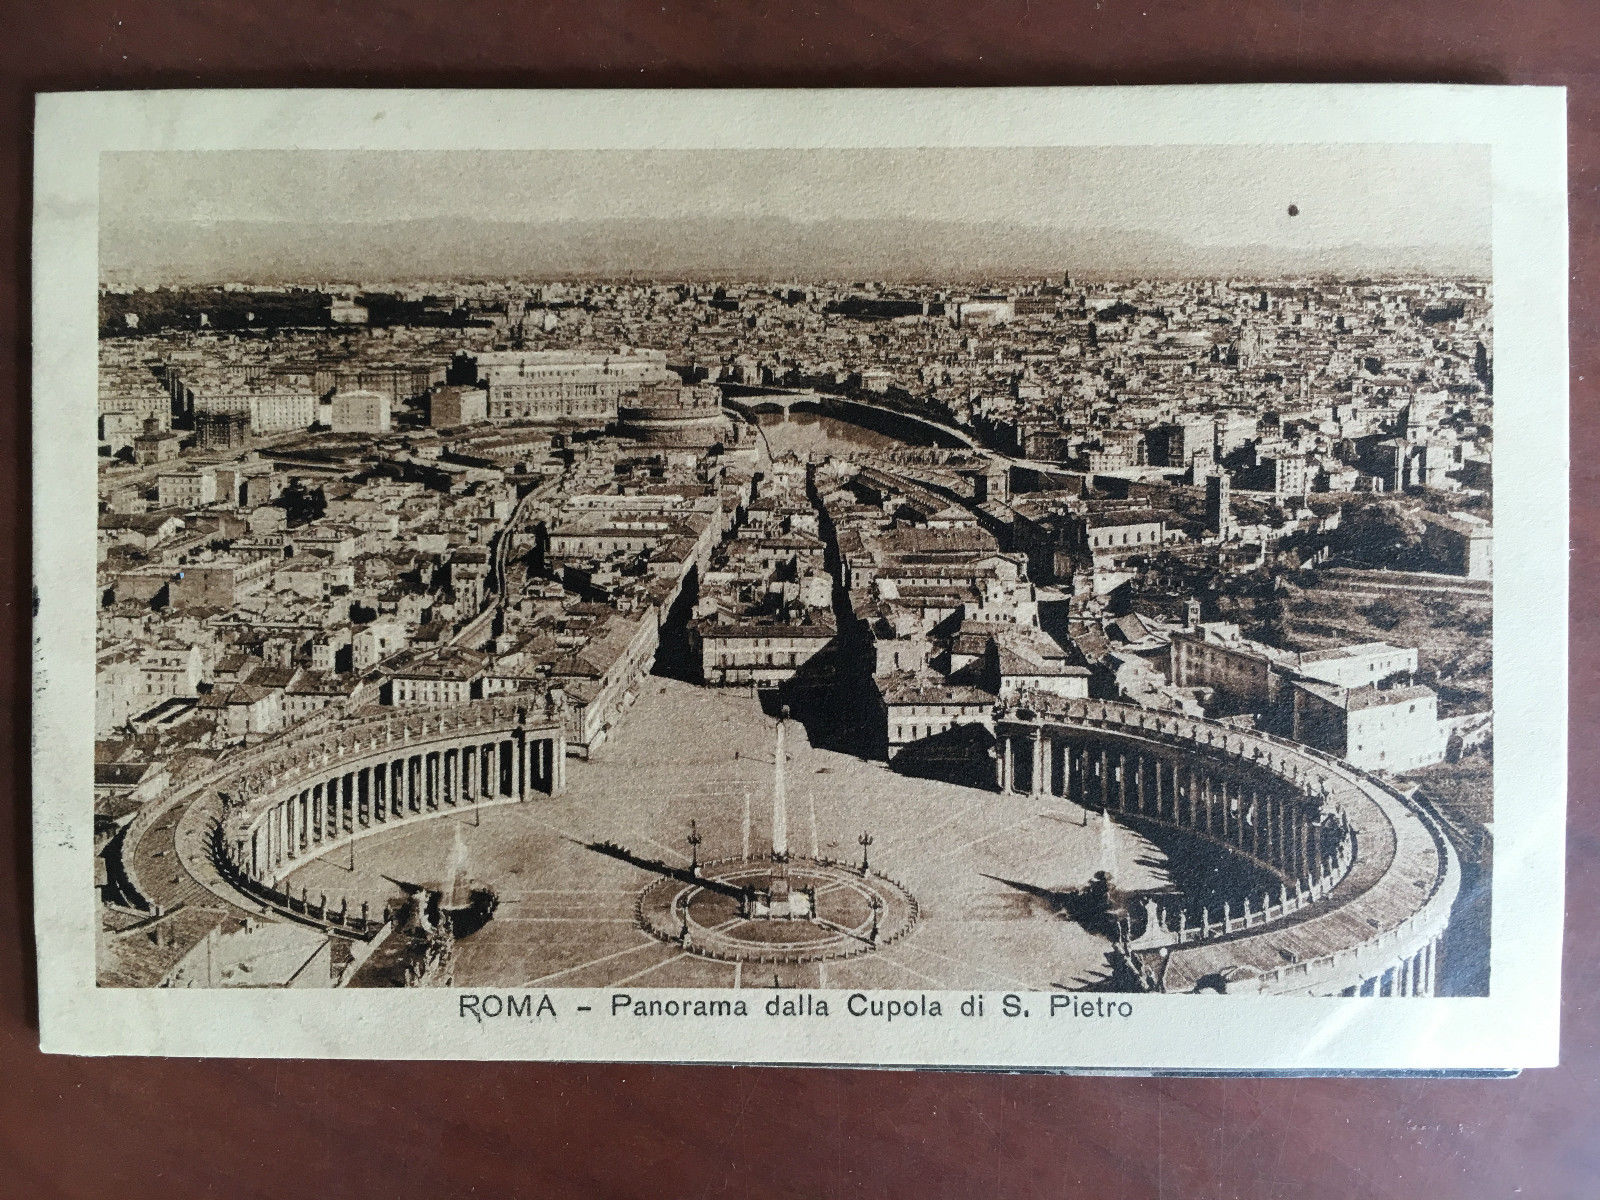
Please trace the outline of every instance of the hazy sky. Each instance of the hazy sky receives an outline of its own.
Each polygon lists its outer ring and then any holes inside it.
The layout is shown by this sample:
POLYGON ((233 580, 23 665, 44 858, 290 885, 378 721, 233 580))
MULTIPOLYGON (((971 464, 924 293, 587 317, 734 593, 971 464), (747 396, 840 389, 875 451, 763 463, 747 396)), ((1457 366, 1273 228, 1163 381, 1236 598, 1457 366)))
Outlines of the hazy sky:
POLYGON ((175 225, 239 222, 334 225, 410 220, 542 222, 678 217, 776 218, 809 224, 847 218, 898 218, 1153 233, 1194 245, 1278 247, 1300 253, 1345 246, 1488 246, 1491 183, 1486 148, 1471 146, 1337 145, 1333 146, 711 151, 322 152, 294 151, 105 154, 101 166, 101 218, 126 253, 156 229, 170 237, 175 225))

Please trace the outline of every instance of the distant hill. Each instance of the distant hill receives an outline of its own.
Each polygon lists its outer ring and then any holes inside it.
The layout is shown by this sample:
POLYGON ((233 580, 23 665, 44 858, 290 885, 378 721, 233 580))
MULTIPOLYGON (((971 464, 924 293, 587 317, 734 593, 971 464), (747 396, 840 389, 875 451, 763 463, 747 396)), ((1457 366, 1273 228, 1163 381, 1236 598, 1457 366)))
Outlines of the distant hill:
POLYGON ((934 281, 1052 275, 1067 271, 1082 277, 1262 277, 1301 274, 1431 273, 1487 275, 1488 249, 1470 246, 1345 247, 1299 250, 1274 246, 1201 247, 1156 233, 1036 227, 1016 224, 877 219, 804 223, 773 217, 519 223, 433 219, 336 225, 288 222, 105 224, 101 232, 101 280, 111 284, 236 282, 289 283, 336 279, 383 281, 429 278, 576 278, 879 279, 934 281))

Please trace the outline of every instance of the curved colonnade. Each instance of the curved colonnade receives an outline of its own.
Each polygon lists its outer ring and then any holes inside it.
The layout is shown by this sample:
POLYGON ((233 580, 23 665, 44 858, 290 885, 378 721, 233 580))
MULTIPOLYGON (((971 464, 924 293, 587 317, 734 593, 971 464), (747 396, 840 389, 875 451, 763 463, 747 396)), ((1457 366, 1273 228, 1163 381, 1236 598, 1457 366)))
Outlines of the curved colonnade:
POLYGON ((372 937, 384 923, 364 908, 353 910, 343 899, 293 894, 282 882, 297 867, 365 837, 403 825, 486 806, 520 802, 532 795, 564 789, 566 744, 562 720, 539 705, 494 699, 446 709, 394 712, 288 738, 255 756, 239 755, 230 766, 183 790, 170 803, 153 805, 145 827, 131 827, 127 851, 129 876, 138 892, 159 908, 161 891, 143 882, 155 862, 172 850, 200 885, 249 910, 266 909, 349 936, 372 937), (176 820, 162 816, 183 805, 176 820))
POLYGON ((1120 948, 1128 964, 1148 989, 1168 991, 1240 991, 1324 995, 1432 995, 1436 986, 1440 945, 1461 880, 1455 853, 1433 820, 1380 780, 1307 747, 1261 733, 1112 702, 1032 696, 996 711, 996 782, 1002 791, 1063 798, 1131 825, 1167 828, 1245 861, 1277 882, 1260 891, 1251 888, 1200 909, 1145 904, 1145 930, 1120 948))
MULTIPOLYGON (((1320 995, 1431 995, 1436 985, 1440 946, 1461 881, 1455 853, 1432 818, 1378 779, 1305 747, 1260 733, 1110 702, 1039 696, 995 711, 996 779, 1003 792, 1059 796, 1132 826, 1164 827, 1241 858, 1278 884, 1200 909, 1147 907, 1144 929, 1120 951, 1145 987, 1172 992, 1217 990, 1320 995)), ((132 890, 154 912, 189 900, 178 862, 200 886, 247 912, 267 911, 353 937, 373 937, 383 922, 336 897, 293 895, 282 883, 295 868, 356 840, 405 824, 563 790, 566 741, 560 720, 541 705, 500 698, 447 709, 401 711, 312 725, 257 750, 232 753, 218 768, 147 806, 130 826, 122 854, 132 890)))

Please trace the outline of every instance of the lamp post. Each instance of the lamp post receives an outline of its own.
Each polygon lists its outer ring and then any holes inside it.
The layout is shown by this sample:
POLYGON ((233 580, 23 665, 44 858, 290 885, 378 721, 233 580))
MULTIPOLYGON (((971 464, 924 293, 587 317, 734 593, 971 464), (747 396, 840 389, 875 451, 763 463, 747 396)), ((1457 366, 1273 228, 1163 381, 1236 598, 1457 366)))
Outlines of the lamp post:
POLYGON ((868 854, 869 847, 875 842, 869 832, 863 832, 857 840, 862 849, 862 856, 859 870, 862 877, 867 874, 869 865, 868 854))
POLYGON ((698 877, 700 870, 698 859, 698 850, 703 841, 702 836, 698 834, 696 822, 691 819, 690 826, 690 831, 686 839, 691 849, 691 859, 690 870, 692 875, 698 877))

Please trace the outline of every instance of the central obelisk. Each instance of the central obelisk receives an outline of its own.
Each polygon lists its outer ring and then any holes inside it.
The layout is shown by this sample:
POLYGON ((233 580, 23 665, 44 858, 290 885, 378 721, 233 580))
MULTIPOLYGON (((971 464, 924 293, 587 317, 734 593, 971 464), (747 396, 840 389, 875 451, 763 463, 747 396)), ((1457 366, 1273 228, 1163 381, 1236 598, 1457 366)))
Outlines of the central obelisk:
POLYGON ((775 915, 787 914, 789 903, 786 794, 785 787, 785 733, 789 710, 786 705, 780 712, 777 724, 774 770, 771 859, 772 863, 769 893, 771 907, 775 915))

